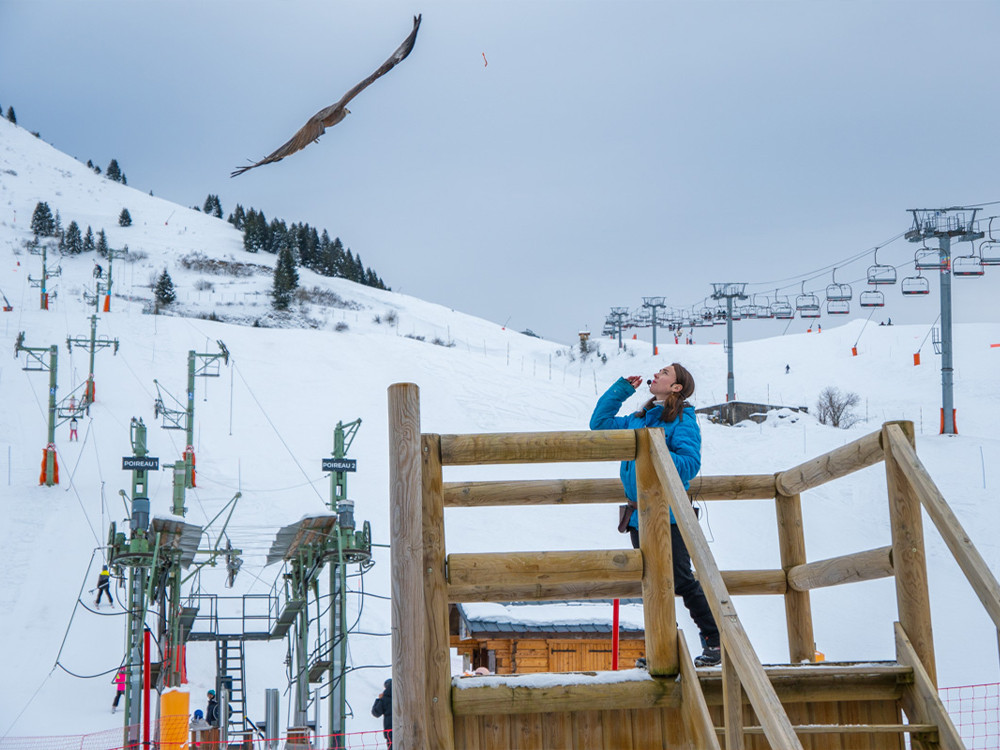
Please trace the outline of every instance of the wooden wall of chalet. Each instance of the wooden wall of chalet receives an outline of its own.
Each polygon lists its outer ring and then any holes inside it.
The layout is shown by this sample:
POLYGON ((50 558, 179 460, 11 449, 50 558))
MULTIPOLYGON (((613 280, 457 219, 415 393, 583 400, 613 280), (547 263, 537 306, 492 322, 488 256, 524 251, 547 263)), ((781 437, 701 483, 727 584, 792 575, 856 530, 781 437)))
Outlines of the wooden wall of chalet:
MULTIPOLYGON (((450 644, 460 655, 469 657, 472 667, 485 666, 498 674, 550 672, 607 671, 612 669, 611 639, 558 639, 544 638, 488 639, 483 640, 473 639, 460 640, 457 636, 451 636, 450 644), (488 663, 485 654, 490 651, 494 652, 495 666, 488 663)), ((619 663, 622 668, 632 668, 637 658, 645 656, 644 640, 622 639, 619 645, 619 663)))
MULTIPOLYGON (((551 750, 555 748, 572 748, 576 750, 603 750, 610 748, 689 750, 701 750, 686 735, 680 708, 664 707, 657 709, 616 709, 612 710, 455 717, 455 750, 551 750)), ((900 722, 900 711, 895 700, 857 700, 784 704, 789 717, 794 724, 895 724, 900 722)), ((904 741, 900 734, 867 734, 799 734, 803 750, 904 750, 904 741)), ((770 746, 762 734, 746 733, 744 737, 744 750, 769 750, 770 746)), ((749 704, 744 704, 744 726, 757 726, 758 722, 749 704)), ((709 704, 709 710, 717 726, 722 726, 723 706, 709 704)))

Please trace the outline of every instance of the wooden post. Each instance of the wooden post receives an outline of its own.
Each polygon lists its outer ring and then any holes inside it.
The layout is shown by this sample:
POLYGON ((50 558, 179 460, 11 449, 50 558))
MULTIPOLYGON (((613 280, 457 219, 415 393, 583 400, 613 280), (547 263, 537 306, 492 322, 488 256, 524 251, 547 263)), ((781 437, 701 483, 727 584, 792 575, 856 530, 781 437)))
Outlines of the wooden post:
POLYGON ((426 689, 426 621, 423 582, 424 561, 423 555, 421 456, 419 409, 419 389, 415 384, 403 383, 390 386, 388 390, 388 409, 390 443, 394 448, 391 454, 389 471, 390 493, 391 582, 392 604, 391 609, 394 737, 394 746, 399 750, 419 750, 432 746, 429 730, 430 696, 426 689))
POLYGON ((743 702, 742 689, 737 672, 725 646, 722 650, 722 669, 724 728, 726 750, 743 750, 744 746, 743 737, 743 717, 742 706, 743 702))
POLYGON ((425 664, 425 690, 427 695, 429 715, 428 734, 431 747, 447 750, 454 748, 454 722, 451 706, 451 694, 449 626, 445 555, 443 488, 440 435, 423 435, 421 439, 422 455, 422 485, 423 597, 426 621, 425 664))
POLYGON ((910 640, 932 683, 936 685, 936 668, 932 631, 920 502, 916 494, 912 491, 904 473, 893 453, 888 431, 891 424, 902 428, 912 446, 915 441, 912 421, 886 422, 882 427, 881 440, 885 460, 898 611, 899 621, 910 640))
MULTIPOLYGON (((811 605, 809 593, 795 590, 788 585, 784 597, 790 663, 794 664, 806 661, 813 662, 815 655, 815 646, 811 613, 811 605)), ((807 563, 806 555, 800 498, 798 494, 789 496, 778 494, 775 498, 780 556, 781 564, 786 576, 791 568, 807 563)))
POLYGON ((642 583, 646 657, 650 675, 672 675, 678 672, 677 632, 672 557, 670 513, 667 499, 652 462, 651 450, 652 430, 635 430, 636 444, 636 479, 641 549, 643 561, 642 583))

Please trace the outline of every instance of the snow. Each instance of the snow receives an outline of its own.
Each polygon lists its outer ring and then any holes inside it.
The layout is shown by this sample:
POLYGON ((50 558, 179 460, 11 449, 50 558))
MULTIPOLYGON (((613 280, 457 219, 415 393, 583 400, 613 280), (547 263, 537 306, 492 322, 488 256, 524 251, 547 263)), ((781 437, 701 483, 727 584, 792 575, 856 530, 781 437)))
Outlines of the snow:
MULTIPOLYGON (((329 480, 320 470, 320 458, 330 455, 337 421, 363 420, 348 455, 359 463, 347 483, 357 522, 370 521, 376 545, 389 543, 387 388, 398 381, 420 385, 422 432, 451 433, 585 429, 596 397, 620 375, 650 374, 670 361, 681 361, 696 375, 696 406, 718 404, 725 396, 726 356, 722 345, 662 345, 654 358, 648 341, 627 341, 627 352, 600 339, 608 363, 420 299, 317 276, 300 268, 301 286, 338 294, 341 307, 308 302, 283 317, 268 311, 269 274, 218 276, 184 268, 181 261, 196 252, 217 260, 273 267, 274 256, 244 253, 240 235, 227 223, 109 181, 21 129, 0 119, 0 288, 15 308, 0 315, 0 348, 10 353, 20 330, 28 347, 59 345, 59 399, 80 386, 87 376, 87 352, 61 349, 66 337, 89 333, 89 315, 81 294, 92 287, 93 256, 63 257, 52 309, 43 312, 26 277, 40 275, 39 259, 22 250, 36 201, 45 200, 63 221, 106 230, 110 244, 146 256, 133 262, 116 261, 113 311, 99 316, 98 335, 120 339, 121 349, 96 354, 97 401, 71 444, 65 424, 56 433, 61 482, 55 487, 37 486, 45 439, 47 374, 23 371, 24 357, 0 359, 0 542, 5 570, 0 582, 0 630, 7 640, 0 661, 0 734, 75 734, 116 728, 122 717, 110 715, 112 674, 82 680, 53 665, 86 676, 113 670, 122 660, 125 627, 120 605, 92 613, 75 603, 95 584, 109 525, 126 514, 117 492, 131 487, 119 459, 130 454, 129 423, 136 416, 147 424, 149 453, 165 464, 181 457, 184 436, 160 428, 153 412, 154 377, 177 398, 184 395, 187 351, 213 352, 221 339, 233 355, 228 367, 196 383, 197 488, 188 492, 186 523, 204 525, 238 492, 242 494, 227 532, 246 561, 233 589, 224 589, 225 566, 203 570, 202 588, 231 595, 267 592, 281 567, 263 564, 277 529, 328 510, 329 480), (149 280, 167 266, 180 295, 174 313, 145 315, 151 296, 149 280), (133 215, 131 228, 116 225, 123 206, 133 215)), ((860 423, 844 431, 821 425, 811 416, 782 411, 732 429, 703 421, 703 475, 776 473, 875 430, 886 420, 909 419, 915 423, 918 454, 991 569, 1000 570, 1000 437, 997 433, 1000 325, 962 321, 955 328, 955 390, 960 436, 939 436, 940 374, 929 348, 918 368, 911 357, 927 337, 928 326, 865 326, 859 321, 809 334, 796 322, 788 335, 738 344, 734 352, 737 395, 742 401, 810 407, 826 385, 861 394, 860 423)), ((609 505, 448 510, 446 532, 448 552, 602 549, 629 547, 617 530, 617 507, 609 505)), ((939 683, 943 686, 998 682, 996 630, 926 516, 924 519, 939 683)), ((877 465, 802 495, 807 557, 816 560, 890 544, 884 468, 877 465)), ((893 583, 885 579, 812 592, 816 647, 834 662, 893 659, 893 583)), ((702 526, 722 570, 779 568, 775 513, 769 501, 702 502, 702 526)), ((381 598, 350 596, 351 619, 361 616, 349 647, 349 732, 381 728, 367 710, 390 670, 390 631, 390 604, 381 598)), ((782 597, 752 596, 735 600, 742 623, 765 664, 788 660, 782 597)), ((262 717, 264 688, 282 688, 282 712, 288 708, 284 642, 247 644, 249 715, 262 717)), ((582 464, 447 468, 445 480, 617 477, 617 464, 582 464)), ((187 651, 192 710, 214 681, 214 647, 193 642, 187 651)), ((389 550, 377 545, 364 590, 389 596, 389 550)), ((151 512, 168 517, 172 506, 170 472, 159 471, 150 478, 151 512)), ((679 605, 678 622, 697 653, 697 630, 679 605)), ((489 284, 488 269, 470 269, 470 283, 489 284)), ((629 672, 594 679, 633 679, 629 672)))

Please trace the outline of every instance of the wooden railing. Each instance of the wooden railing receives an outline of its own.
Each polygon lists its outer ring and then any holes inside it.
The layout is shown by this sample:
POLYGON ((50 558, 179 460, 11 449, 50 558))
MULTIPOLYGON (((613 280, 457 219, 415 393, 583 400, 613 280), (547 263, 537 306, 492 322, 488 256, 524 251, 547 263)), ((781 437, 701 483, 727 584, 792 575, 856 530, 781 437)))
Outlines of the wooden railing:
POLYGON ((923 705, 936 682, 920 509, 923 504, 996 624, 1000 627, 1000 588, 915 455, 911 422, 893 423, 833 451, 777 474, 695 478, 685 490, 658 430, 442 435, 420 434, 418 390, 414 384, 397 384, 389 388, 389 427, 394 450, 390 465, 393 663, 396 727, 394 746, 402 750, 427 747, 454 748, 454 716, 570 711, 599 707, 679 706, 687 733, 698 747, 720 747, 689 654, 676 629, 670 544, 670 510, 684 539, 720 631, 723 650, 722 687, 727 747, 742 747, 742 696, 744 692, 760 723, 760 730, 773 747, 800 748, 800 742, 744 630, 731 600, 735 594, 779 594, 784 597, 791 664, 814 660, 810 589, 895 575, 898 607, 897 658, 925 676, 926 683, 907 691, 904 706, 912 722, 951 723, 923 705), (651 676, 681 675, 680 683, 618 683, 614 687, 571 685, 559 690, 459 690, 452 696, 449 659, 448 604, 454 602, 636 597, 643 597, 647 662, 651 676), (624 502, 618 479, 591 479, 443 482, 442 465, 636 460, 641 550, 445 554, 443 508, 624 502), (806 559, 800 493, 885 460, 893 544, 811 563, 806 559), (781 569, 719 571, 688 498, 703 500, 773 499, 776 507, 781 569))

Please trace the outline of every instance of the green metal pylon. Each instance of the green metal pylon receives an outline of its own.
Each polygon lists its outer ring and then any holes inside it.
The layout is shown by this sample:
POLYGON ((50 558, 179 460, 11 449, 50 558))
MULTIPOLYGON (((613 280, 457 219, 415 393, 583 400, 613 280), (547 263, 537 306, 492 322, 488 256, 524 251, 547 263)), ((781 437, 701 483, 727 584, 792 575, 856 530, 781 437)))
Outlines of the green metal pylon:
POLYGON ((49 385, 47 443, 44 453, 39 483, 50 487, 58 483, 58 467, 54 442, 55 438, 58 346, 54 345, 47 347, 29 347, 24 345, 25 332, 21 331, 18 336, 15 343, 15 357, 23 350, 27 356, 25 371, 49 371, 49 385))
POLYGON ((91 331, 89 339, 67 337, 67 347, 70 352, 73 346, 89 348, 89 361, 88 378, 83 401, 80 408, 84 410, 89 409, 90 404, 94 403, 96 394, 94 374, 95 370, 95 355, 97 350, 113 346, 113 353, 117 354, 119 343, 118 338, 112 339, 104 338, 98 339, 96 335, 97 323, 97 314, 92 314, 91 319, 91 331))
POLYGON ((161 387, 157 380, 153 380, 158 392, 154 408, 157 417, 162 416, 164 420, 162 426, 166 429, 185 429, 186 445, 182 459, 173 464, 174 474, 173 514, 184 516, 186 512, 185 502, 185 489, 196 487, 195 457, 193 445, 194 419, 194 393, 196 377, 219 377, 219 359, 228 364, 229 352, 222 340, 217 340, 220 351, 216 353, 199 353, 193 350, 188 351, 188 371, 185 409, 180 410, 166 407, 160 394, 161 387))
POLYGON ((49 269, 47 264, 48 242, 44 242, 38 243, 37 238, 27 245, 29 252, 34 255, 40 255, 42 259, 42 276, 38 279, 34 279, 29 274, 28 278, 29 284, 34 287, 40 288, 40 309, 49 310, 49 295, 47 285, 47 279, 61 276, 61 266, 54 269, 49 269))

